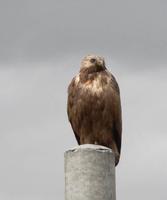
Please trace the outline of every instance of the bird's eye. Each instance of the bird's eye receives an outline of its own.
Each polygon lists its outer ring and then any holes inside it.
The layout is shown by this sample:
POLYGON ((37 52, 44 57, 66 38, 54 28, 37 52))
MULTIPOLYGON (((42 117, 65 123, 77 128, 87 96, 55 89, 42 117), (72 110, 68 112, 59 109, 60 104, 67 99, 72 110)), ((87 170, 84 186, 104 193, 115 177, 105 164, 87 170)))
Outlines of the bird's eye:
POLYGON ((92 63, 93 63, 97 60, 95 58, 91 58, 90 61, 92 63))

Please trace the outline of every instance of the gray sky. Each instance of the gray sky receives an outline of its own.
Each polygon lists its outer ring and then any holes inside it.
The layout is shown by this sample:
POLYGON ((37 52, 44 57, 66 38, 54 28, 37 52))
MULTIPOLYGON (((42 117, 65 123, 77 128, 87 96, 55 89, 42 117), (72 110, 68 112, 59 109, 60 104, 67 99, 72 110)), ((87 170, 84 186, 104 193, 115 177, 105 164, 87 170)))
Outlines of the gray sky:
POLYGON ((0 0, 0 117, 0 198, 6 200, 46 200, 64 199, 63 152, 76 144, 66 113, 67 86, 72 78, 78 71, 81 59, 85 54, 94 53, 104 56, 109 69, 116 77, 120 85, 123 111, 123 139, 121 160, 117 170, 117 200, 125 200, 138 199, 148 200, 167 199, 166 189, 167 165, 166 121, 167 101, 167 26, 166 22, 167 16, 167 2, 163 0, 156 1, 152 0, 102 1, 95 0, 87 1, 75 0, 71 1, 15 0, 0 0))

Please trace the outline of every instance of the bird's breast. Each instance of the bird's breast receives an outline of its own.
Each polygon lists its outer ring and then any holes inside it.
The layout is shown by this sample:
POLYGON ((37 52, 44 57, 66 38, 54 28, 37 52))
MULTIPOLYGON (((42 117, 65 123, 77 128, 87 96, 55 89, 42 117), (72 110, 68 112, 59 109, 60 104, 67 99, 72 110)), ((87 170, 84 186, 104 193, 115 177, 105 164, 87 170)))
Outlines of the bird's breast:
POLYGON ((92 78, 91 76, 91 78, 87 78, 84 82, 81 82, 80 77, 80 75, 77 76, 75 80, 75 83, 80 87, 85 90, 87 90, 92 93, 94 94, 98 94, 102 93, 105 89, 107 89, 109 81, 110 81, 108 77, 103 76, 100 74, 92 78))

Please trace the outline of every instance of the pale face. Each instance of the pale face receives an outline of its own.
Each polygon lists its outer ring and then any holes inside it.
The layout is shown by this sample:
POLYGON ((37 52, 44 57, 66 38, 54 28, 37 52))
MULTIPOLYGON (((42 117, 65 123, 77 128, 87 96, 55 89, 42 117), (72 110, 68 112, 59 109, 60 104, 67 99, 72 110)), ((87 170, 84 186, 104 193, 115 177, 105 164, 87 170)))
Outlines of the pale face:
POLYGON ((104 58, 99 56, 93 55, 87 55, 89 56, 85 56, 82 61, 81 64, 81 68, 85 68, 94 67, 92 66, 99 67, 97 66, 101 67, 104 67, 105 69, 105 63, 104 58))

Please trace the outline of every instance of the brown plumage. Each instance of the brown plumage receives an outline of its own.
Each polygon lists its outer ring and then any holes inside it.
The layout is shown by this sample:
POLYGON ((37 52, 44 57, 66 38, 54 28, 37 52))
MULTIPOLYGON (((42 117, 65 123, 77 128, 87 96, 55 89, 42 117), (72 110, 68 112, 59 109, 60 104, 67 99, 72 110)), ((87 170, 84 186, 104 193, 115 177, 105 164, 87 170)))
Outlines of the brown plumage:
POLYGON ((121 111, 120 94, 118 85, 113 75, 106 69, 104 59, 101 57, 93 55, 88 55, 82 60, 80 69, 79 74, 74 77, 71 82, 68 88, 68 103, 67 108, 68 116, 78 144, 95 144, 102 145, 108 147, 112 149, 115 155, 115 165, 117 165, 120 157, 121 143, 122 122, 121 115, 121 111))

